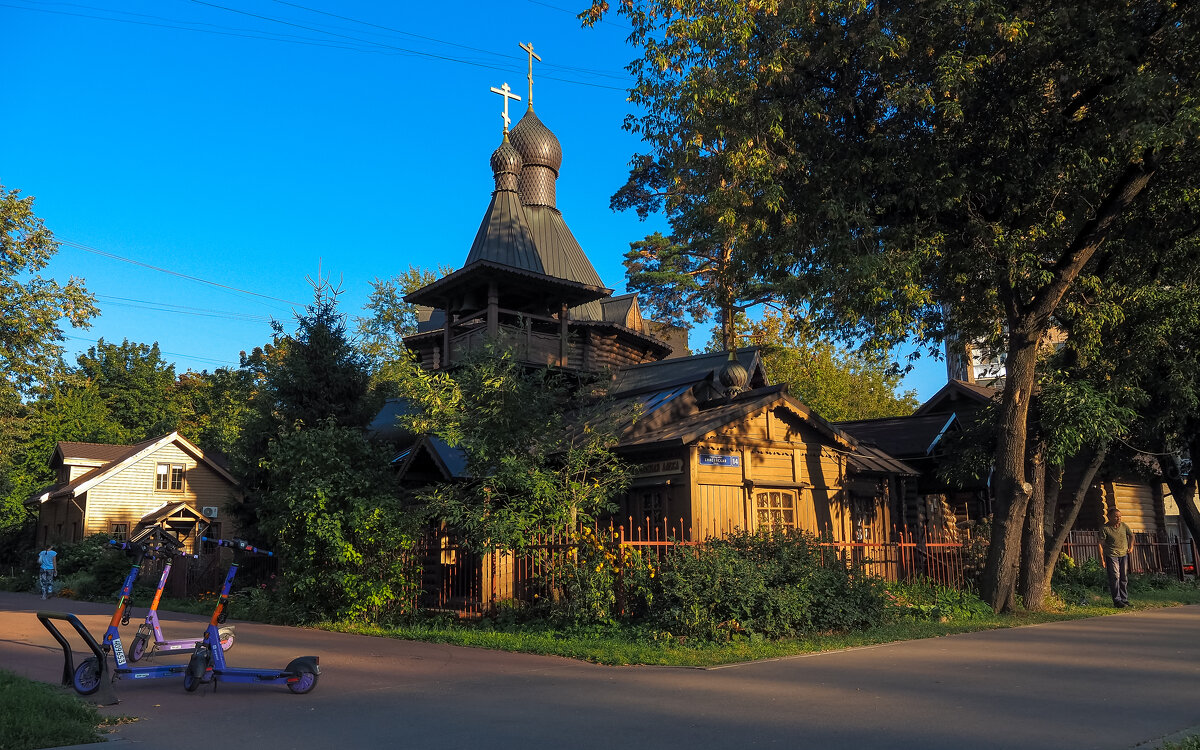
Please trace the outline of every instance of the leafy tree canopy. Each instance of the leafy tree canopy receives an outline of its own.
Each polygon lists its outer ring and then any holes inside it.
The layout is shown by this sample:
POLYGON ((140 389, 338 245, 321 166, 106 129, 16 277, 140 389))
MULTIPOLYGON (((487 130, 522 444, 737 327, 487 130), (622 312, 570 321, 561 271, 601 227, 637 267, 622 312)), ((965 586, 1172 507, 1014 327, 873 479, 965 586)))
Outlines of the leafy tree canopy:
POLYGON ((7 190, 0 184, 0 307, 3 311, 3 323, 0 328, 0 398, 11 400, 18 394, 25 393, 56 371, 61 363, 63 334, 59 323, 64 319, 74 327, 86 328, 90 319, 98 312, 92 296, 86 290, 81 279, 72 276, 65 286, 38 275, 57 251, 58 245, 51 233, 33 212, 33 197, 21 198, 18 190, 7 190))
POLYGON ((97 344, 78 356, 76 374, 96 389, 106 406, 109 414, 124 430, 124 440, 119 442, 136 442, 172 431, 178 423, 178 410, 171 401, 171 394, 175 384, 174 366, 163 360, 157 342, 149 345, 124 340, 120 345, 106 342, 102 337, 97 344))
POLYGON ((402 422, 413 433, 434 435, 466 454, 466 475, 460 481, 436 484, 417 492, 433 519, 446 521, 470 547, 481 550, 526 548, 536 532, 568 529, 613 509, 612 499, 627 485, 626 471, 614 452, 619 424, 630 416, 584 391, 557 372, 544 368, 528 371, 500 344, 494 343, 450 372, 425 371, 409 358, 399 392, 416 407, 402 422))
MULTIPOLYGON (((986 0, 869 3, 714 0, 699 5, 679 0, 621 4, 643 56, 630 65, 637 80, 630 99, 642 112, 626 121, 653 149, 635 158, 625 200, 648 211, 663 207, 690 232, 730 241, 764 277, 799 304, 809 304, 825 324, 847 338, 896 342, 914 336, 934 347, 950 332, 968 340, 991 336, 1007 356, 1006 386, 997 423, 996 474, 997 520, 982 586, 985 599, 998 610, 1011 600, 1020 532, 1029 496, 1026 460, 1027 415, 1036 382, 1038 344, 1070 291, 1104 275, 1102 266, 1116 256, 1144 259, 1175 250, 1199 225, 1200 102, 1194 86, 1200 78, 1200 6, 1168 0, 1025 5, 986 0)), ((585 18, 593 22, 608 9, 607 1, 596 0, 585 18)))
POLYGON ((902 416, 912 413, 919 404, 914 390, 901 391, 901 375, 885 353, 872 354, 842 348, 823 338, 803 319, 784 311, 769 311, 759 320, 744 320, 741 325, 749 342, 763 348, 763 363, 771 383, 786 383, 790 393, 827 420, 842 421, 902 416))
POLYGON ((427 270, 410 265, 407 271, 387 279, 376 279, 371 282, 372 290, 364 310, 369 315, 356 318, 356 333, 362 350, 377 369, 389 363, 405 359, 408 354, 403 342, 404 337, 417 332, 418 316, 418 306, 404 302, 404 296, 449 274, 455 269, 440 265, 436 270, 427 270))

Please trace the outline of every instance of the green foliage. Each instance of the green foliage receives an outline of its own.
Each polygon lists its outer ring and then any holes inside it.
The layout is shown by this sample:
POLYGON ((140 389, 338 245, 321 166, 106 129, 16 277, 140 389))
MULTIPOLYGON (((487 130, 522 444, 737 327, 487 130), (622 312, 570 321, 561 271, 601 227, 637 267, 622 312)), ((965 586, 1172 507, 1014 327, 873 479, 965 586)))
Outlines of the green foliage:
POLYGON ((387 279, 376 279, 371 282, 372 291, 363 310, 369 315, 355 319, 357 337, 364 355, 371 361, 373 371, 382 382, 387 382, 386 371, 392 363, 407 359, 407 349, 403 343, 403 337, 416 333, 418 324, 418 310, 416 305, 404 302, 404 296, 451 273, 453 268, 440 266, 435 270, 426 270, 410 265, 407 271, 387 279))
POLYGON ((433 484, 415 493, 433 519, 445 520, 462 538, 465 545, 476 550, 525 549, 535 532, 571 528, 613 508, 613 498, 628 484, 625 469, 614 453, 619 426, 632 417, 557 372, 544 367, 527 371, 500 342, 493 342, 450 372, 428 372, 410 360, 397 372, 399 393, 414 406, 413 413, 401 418, 404 427, 419 435, 434 435, 463 454, 466 468, 454 482, 433 484))
POLYGON ((644 620, 651 610, 654 601, 656 566, 645 554, 627 547, 622 547, 612 532, 584 526, 578 534, 577 547, 556 573, 555 578, 561 581, 561 589, 547 606, 550 622, 577 627, 596 624, 610 625, 622 620, 644 620))
POLYGON ((776 533, 754 535, 743 533, 691 547, 675 547, 664 561, 659 572, 659 585, 651 618, 655 626, 673 635, 720 641, 738 635, 774 638, 818 631, 863 628, 879 621, 884 608, 880 582, 847 569, 834 552, 822 553, 814 536, 776 533))
MULTIPOLYGON (((983 591, 996 608, 1007 602, 1022 525, 1026 429, 1040 343, 1058 315, 1073 316, 1069 295, 1086 300, 1128 270, 1143 289, 1175 284, 1180 267, 1195 261, 1200 208, 1200 103, 1193 84, 1200 76, 1200 8, 1174 1, 1013 4, 984 0, 947 0, 856 3, 650 0, 616 6, 633 28, 629 41, 641 52, 629 67, 636 79, 627 126, 646 141, 650 153, 635 155, 629 181, 613 201, 640 211, 665 210, 676 233, 713 237, 737 249, 741 261, 794 305, 810 304, 816 321, 848 340, 876 340, 892 346, 913 338, 935 349, 950 335, 966 341, 984 340, 1007 355, 1005 397, 997 427, 1008 439, 997 441, 995 483, 999 513, 983 591)), ((609 8, 606 0, 596 0, 584 19, 594 23, 609 8)))
POLYGON ((270 538, 283 562, 284 599, 302 613, 302 621, 333 619, 379 622, 408 614, 420 584, 418 568, 408 552, 414 539, 399 502, 396 484, 388 468, 388 452, 366 439, 361 430, 339 426, 332 420, 280 433, 270 444, 262 465, 270 480, 261 497, 260 530, 270 538))
POLYGON ((72 277, 65 286, 37 275, 49 262, 59 247, 52 234, 34 213, 32 197, 21 198, 18 190, 7 190, 0 184, 0 308, 4 311, 0 337, 0 400, 11 400, 16 393, 29 393, 34 386, 46 381, 61 365, 63 333, 59 324, 64 319, 74 327, 87 328, 91 318, 98 313, 93 297, 85 290, 82 279, 72 277))
POLYGON ((218 368, 213 373, 189 371, 179 376, 169 398, 178 413, 178 431, 204 450, 220 456, 229 456, 236 450, 244 425, 250 414, 250 401, 253 394, 253 374, 247 369, 218 368))
MULTIPOLYGON (((114 552, 109 544, 111 537, 107 534, 100 533, 91 535, 77 542, 65 544, 55 547, 58 554, 56 561, 60 575, 67 576, 83 571, 90 571, 103 559, 110 557, 115 559, 124 557, 114 552)), ((126 572, 129 566, 125 565, 126 572)))
POLYGON ((242 357, 242 370, 247 381, 230 390, 234 395, 247 386, 251 392, 248 410, 231 459, 233 470, 246 494, 246 502, 230 509, 238 523, 256 541, 266 541, 256 529, 264 521, 263 496, 277 484, 265 461, 272 443, 282 435, 288 435, 296 429, 314 428, 332 420, 336 426, 361 430, 376 413, 380 400, 371 392, 367 360, 346 337, 345 317, 336 308, 339 291, 320 279, 314 285, 314 301, 303 314, 297 314, 297 329, 289 336, 276 324, 273 342, 242 357))
POLYGON ((123 429, 124 439, 113 442, 134 443, 171 432, 177 426, 178 414, 169 397, 175 382, 174 366, 163 360, 157 342, 151 345, 123 341, 119 346, 101 339, 77 358, 76 374, 90 387, 94 387, 107 408, 110 418, 123 429))
POLYGON ((676 231, 670 239, 656 232, 641 241, 632 243, 624 261, 628 290, 638 295, 639 301, 654 318, 687 329, 694 323, 705 323, 714 311, 720 323, 714 332, 722 350, 736 348, 737 318, 750 309, 771 301, 774 297, 753 280, 753 274, 742 264, 733 246, 709 235, 689 236, 680 223, 673 227, 676 231))
POLYGON ((745 321, 746 336, 750 343, 763 348, 763 363, 771 383, 787 383, 789 393, 814 410, 823 418, 833 421, 859 420, 909 415, 919 404, 914 390, 898 392, 903 380, 897 368, 885 352, 872 353, 846 350, 826 340, 804 319, 785 310, 781 312, 768 312, 758 321, 745 321))
POLYGON ((887 583, 885 596, 890 615, 902 619, 945 621, 956 621, 985 619, 993 616, 993 609, 975 594, 968 591, 960 591, 929 579, 910 582, 887 583))

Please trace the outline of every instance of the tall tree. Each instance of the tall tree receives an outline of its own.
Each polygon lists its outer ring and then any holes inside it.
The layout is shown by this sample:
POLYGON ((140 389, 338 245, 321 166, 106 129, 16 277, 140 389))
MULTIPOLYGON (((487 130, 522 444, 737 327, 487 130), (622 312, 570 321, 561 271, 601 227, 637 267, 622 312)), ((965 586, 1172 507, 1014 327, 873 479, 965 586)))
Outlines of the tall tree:
POLYGON ((789 392, 826 419, 836 422, 910 415, 919 404, 914 390, 901 391, 902 377, 886 352, 869 353, 840 347, 825 338, 803 318, 785 311, 769 311, 757 320, 744 319, 745 341, 763 348, 763 364, 771 383, 787 383, 789 392))
POLYGON ((4 310, 0 330, 0 399, 12 400, 55 372, 61 363, 63 334, 60 324, 64 319, 74 327, 86 328, 97 311, 93 298, 86 290, 81 279, 72 276, 65 285, 38 275, 58 250, 58 244, 33 209, 34 198, 21 198, 18 190, 7 190, 0 184, 0 309, 4 310))
MULTIPOLYGON (((723 350, 735 348, 738 335, 737 323, 744 312, 775 299, 759 284, 754 284, 752 273, 731 244, 712 241, 704 236, 681 241, 656 232, 633 244, 624 261, 628 290, 638 294, 640 301, 653 318, 685 328, 704 323, 715 313, 718 325, 715 330, 723 350)), ((614 207, 622 205, 614 198, 614 207)))
POLYGON ((337 301, 340 291, 322 278, 314 283, 314 301, 303 314, 296 314, 296 329, 290 335, 277 323, 273 342, 242 357, 242 367, 252 382, 250 408, 233 456, 233 467, 246 492, 246 503, 233 509, 243 526, 258 529, 264 511, 263 499, 270 490, 274 474, 264 462, 273 441, 296 429, 313 429, 323 425, 361 431, 376 412, 380 403, 371 390, 368 360, 348 338, 344 315, 338 310, 337 301))
MULTIPOLYGON (((760 259, 761 275, 815 308, 833 328, 852 338, 872 336, 894 342, 914 336, 934 347, 950 332, 970 341, 999 330, 1008 371, 998 419, 995 469, 996 521, 981 593, 998 610, 1013 600, 1023 523, 1034 484, 1026 468, 1027 417, 1035 385, 1039 344, 1068 292, 1097 265, 1100 248, 1146 259, 1196 226, 1200 116, 1197 4, 1160 0, 1029 5, 989 0, 866 3, 714 0, 700 5, 676 0, 621 5, 644 55, 630 66, 637 80, 630 99, 645 112, 627 120, 654 152, 636 159, 630 180, 648 206, 661 199, 667 211, 685 212, 697 233, 708 223, 717 237, 737 229, 736 242, 760 259), (1167 226, 1149 219, 1150 208, 1187 221, 1167 226)), ((608 3, 596 0, 587 20, 602 16, 608 3)))
POLYGON ((222 456, 230 456, 235 449, 250 411, 250 402, 253 395, 253 373, 248 369, 217 368, 213 373, 188 371, 179 376, 170 393, 170 400, 178 414, 178 429, 206 451, 212 451, 222 456))
POLYGON ((370 360, 376 373, 391 363, 406 359, 407 351, 402 338, 417 332, 418 322, 418 306, 404 302, 404 296, 449 274, 455 269, 440 265, 436 270, 429 270, 410 265, 407 271, 387 279, 376 279, 371 282, 372 291, 364 310, 368 315, 356 318, 356 334, 362 351, 370 360))
POLYGON ((613 497, 625 487, 629 477, 615 452, 619 424, 630 416, 559 373, 543 368, 528 371, 500 342, 494 342, 450 372, 429 372, 409 358, 401 384, 400 394, 416 407, 401 422, 415 434, 433 434, 464 454, 467 466, 460 481, 436 484, 417 492, 431 518, 449 523, 470 547, 481 551, 527 548, 536 532, 574 530, 576 525, 613 509, 613 497))
POLYGON ((179 416, 178 410, 170 397, 176 379, 173 365, 163 359, 157 342, 150 345, 123 340, 119 345, 107 342, 102 337, 97 344, 78 356, 76 373, 95 388, 105 403, 109 413, 124 429, 126 442, 135 442, 170 432, 176 428, 179 416))

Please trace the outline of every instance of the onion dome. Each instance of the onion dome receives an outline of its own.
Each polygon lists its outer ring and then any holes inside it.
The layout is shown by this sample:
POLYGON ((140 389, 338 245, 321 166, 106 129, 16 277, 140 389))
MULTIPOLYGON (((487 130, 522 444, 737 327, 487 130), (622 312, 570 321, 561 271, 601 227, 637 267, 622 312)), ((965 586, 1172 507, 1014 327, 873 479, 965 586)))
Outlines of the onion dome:
POLYGON ((718 372, 718 379, 725 388, 727 395, 733 396, 744 391, 749 381, 749 371, 736 359, 734 351, 730 351, 728 359, 718 372))
POLYGON ((516 192, 518 188, 518 180, 523 163, 522 155, 511 143, 506 132, 500 146, 493 152, 490 162, 494 177, 497 190, 511 191, 516 192))
POLYGON ((522 204, 555 207, 555 187, 562 161, 562 150, 559 141, 549 129, 543 124, 530 107, 522 118, 510 132, 511 140, 523 159, 519 182, 519 192, 522 204))

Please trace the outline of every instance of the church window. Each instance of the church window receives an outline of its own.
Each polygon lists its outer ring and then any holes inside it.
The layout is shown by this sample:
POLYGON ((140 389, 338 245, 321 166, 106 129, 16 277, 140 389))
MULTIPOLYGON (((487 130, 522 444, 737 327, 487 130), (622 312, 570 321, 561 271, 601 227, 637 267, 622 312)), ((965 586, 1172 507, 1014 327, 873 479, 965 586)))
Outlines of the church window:
POLYGON ((765 490, 757 492, 755 496, 757 516, 757 521, 759 528, 790 529, 796 529, 796 492, 780 490, 765 490))

